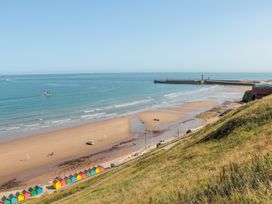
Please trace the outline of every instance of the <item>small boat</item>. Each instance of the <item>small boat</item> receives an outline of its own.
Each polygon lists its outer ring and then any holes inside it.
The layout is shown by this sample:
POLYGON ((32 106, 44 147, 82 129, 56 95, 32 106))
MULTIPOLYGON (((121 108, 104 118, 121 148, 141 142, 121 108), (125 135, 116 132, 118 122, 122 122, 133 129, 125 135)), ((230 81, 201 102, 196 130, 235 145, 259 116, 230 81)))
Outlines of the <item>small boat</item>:
POLYGON ((44 94, 46 97, 52 96, 53 94, 49 91, 45 91, 44 94))

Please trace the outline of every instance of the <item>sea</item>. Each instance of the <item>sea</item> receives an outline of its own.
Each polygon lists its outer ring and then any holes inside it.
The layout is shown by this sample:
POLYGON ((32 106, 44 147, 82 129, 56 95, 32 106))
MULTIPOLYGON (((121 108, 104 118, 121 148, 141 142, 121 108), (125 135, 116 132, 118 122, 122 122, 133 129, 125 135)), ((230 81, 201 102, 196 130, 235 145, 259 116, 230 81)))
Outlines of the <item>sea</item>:
MULTIPOLYGON (((131 114, 150 109, 179 104, 191 101, 207 100, 213 98, 224 100, 238 99, 242 95, 235 93, 222 93, 219 85, 182 85, 154 84, 154 79, 200 79, 202 73, 116 73, 100 74, 61 74, 39 75, 0 75, 0 142, 18 138, 40 132, 83 124, 131 114), (45 95, 46 91, 51 94, 45 95)), ((263 80, 272 79, 272 73, 204 73, 204 78, 217 79, 250 79, 263 80)))

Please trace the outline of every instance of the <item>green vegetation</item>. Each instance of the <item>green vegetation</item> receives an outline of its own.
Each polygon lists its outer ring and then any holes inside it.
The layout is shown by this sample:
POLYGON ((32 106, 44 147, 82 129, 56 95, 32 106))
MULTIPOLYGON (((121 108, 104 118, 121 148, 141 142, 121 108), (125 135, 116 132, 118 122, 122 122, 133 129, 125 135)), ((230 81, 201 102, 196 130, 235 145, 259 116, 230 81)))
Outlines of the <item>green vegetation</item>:
POLYGON ((269 203, 272 199, 272 158, 271 154, 272 146, 272 97, 266 97, 264 99, 247 104, 229 113, 216 122, 195 133, 191 133, 189 139, 178 139, 171 148, 163 147, 152 151, 136 160, 132 161, 120 166, 114 170, 64 191, 60 192, 37 199, 31 201, 31 203, 51 203, 54 201, 61 203, 269 203), (112 176, 111 178, 90 188, 87 188, 94 183, 109 177, 112 176))

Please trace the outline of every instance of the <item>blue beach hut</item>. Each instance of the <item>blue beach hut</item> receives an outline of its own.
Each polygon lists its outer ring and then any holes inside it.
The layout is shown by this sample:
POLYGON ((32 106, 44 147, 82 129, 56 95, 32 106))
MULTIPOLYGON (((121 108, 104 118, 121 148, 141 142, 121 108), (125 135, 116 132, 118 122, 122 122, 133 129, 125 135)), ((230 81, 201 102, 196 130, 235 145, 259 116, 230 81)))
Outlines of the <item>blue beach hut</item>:
POLYGON ((11 204, 14 204, 18 202, 17 196, 16 196, 12 194, 11 193, 9 197, 11 204))
POLYGON ((38 186, 35 186, 35 190, 36 190, 38 195, 43 193, 43 189, 40 185, 36 185, 38 186))
POLYGON ((70 178, 72 183, 76 182, 77 180, 75 176, 74 175, 70 175, 69 178, 70 178))

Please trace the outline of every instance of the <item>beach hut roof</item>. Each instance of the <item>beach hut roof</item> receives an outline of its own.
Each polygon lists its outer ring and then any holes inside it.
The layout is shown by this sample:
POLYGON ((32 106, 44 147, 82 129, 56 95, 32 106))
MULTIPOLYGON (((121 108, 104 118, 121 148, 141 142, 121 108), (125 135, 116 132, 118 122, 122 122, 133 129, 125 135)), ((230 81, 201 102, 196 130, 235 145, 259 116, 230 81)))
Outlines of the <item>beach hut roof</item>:
POLYGON ((36 185, 35 188, 42 188, 42 186, 38 185, 36 185))
POLYGON ((9 198, 15 198, 17 197, 13 194, 11 194, 10 193, 9 198))
POLYGON ((23 194, 30 193, 29 191, 25 190, 22 191, 23 194))
POLYGON ((3 200, 3 201, 9 198, 5 197, 7 196, 3 196, 1 200, 3 200))
POLYGON ((19 195, 23 195, 23 193, 19 192, 18 192, 15 194, 18 198, 19 195))

